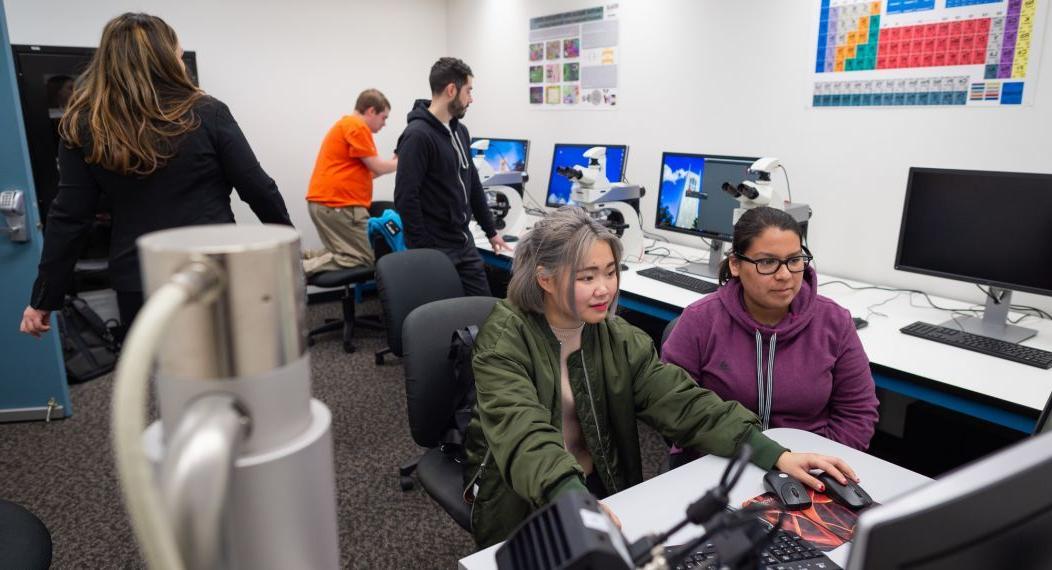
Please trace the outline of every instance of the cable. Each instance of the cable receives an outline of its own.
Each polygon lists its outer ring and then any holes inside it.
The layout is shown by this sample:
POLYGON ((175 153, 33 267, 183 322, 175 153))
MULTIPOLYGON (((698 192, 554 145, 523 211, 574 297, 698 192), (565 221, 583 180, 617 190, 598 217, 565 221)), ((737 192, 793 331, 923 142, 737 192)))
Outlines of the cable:
POLYGON ((184 566, 167 513, 154 482, 154 472, 142 445, 142 435, 145 430, 149 380, 154 357, 173 317, 183 305, 218 283, 215 274, 206 265, 194 263, 184 272, 173 275, 170 281, 152 294, 136 318, 126 339, 116 371, 114 383, 111 427, 117 466, 124 499, 135 534, 142 548, 148 567, 165 570, 181 570, 184 566))
MULTIPOLYGON (((1052 319, 1052 315, 1045 311, 1036 307, 1021 305, 1010 305, 1010 310, 1021 311, 1031 311, 1035 313, 1038 318, 1047 319, 1052 319)), ((977 288, 981 291, 988 297, 994 300, 994 302, 999 304, 1003 299, 1004 296, 1008 291, 1004 289, 1001 297, 995 297, 991 291, 987 289, 983 289, 982 285, 976 284, 977 288)), ((1014 324, 1020 320, 1022 320, 1022 316, 1016 321, 1009 321, 1014 324)))
POLYGON ((782 171, 784 176, 785 176, 787 188, 788 200, 791 204, 793 202, 791 193, 791 189, 788 175, 787 170, 783 165, 779 164, 779 167, 782 171))

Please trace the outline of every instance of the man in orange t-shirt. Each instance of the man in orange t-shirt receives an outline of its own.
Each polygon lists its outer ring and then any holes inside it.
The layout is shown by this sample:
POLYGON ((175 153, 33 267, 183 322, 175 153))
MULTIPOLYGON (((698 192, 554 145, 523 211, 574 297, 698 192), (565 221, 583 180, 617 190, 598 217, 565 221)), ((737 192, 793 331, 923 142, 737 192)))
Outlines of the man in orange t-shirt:
POLYGON ((397 156, 387 159, 379 158, 373 138, 385 125, 390 109, 390 103, 382 93, 375 89, 368 89, 359 94, 353 114, 344 116, 329 130, 323 142, 316 161, 306 198, 310 215, 325 249, 307 252, 303 264, 308 275, 323 271, 374 264, 374 257, 367 235, 369 213, 368 209, 372 202, 373 178, 396 171, 397 156))

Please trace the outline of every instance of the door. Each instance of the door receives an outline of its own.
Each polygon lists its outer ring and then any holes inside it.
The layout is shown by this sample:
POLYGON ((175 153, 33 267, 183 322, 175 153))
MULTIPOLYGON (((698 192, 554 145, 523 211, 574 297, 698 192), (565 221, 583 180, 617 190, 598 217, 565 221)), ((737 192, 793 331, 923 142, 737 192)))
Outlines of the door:
MULTIPOLYGON (((71 412, 68 389, 55 316, 51 319, 52 329, 39 340, 18 331, 22 313, 28 302, 42 248, 42 235, 36 197, 32 182, 30 166, 4 9, 0 2, 0 121, 0 190, 22 190, 29 241, 13 242, 5 231, 0 231, 0 346, 0 421, 43 419, 49 414, 53 418, 69 416, 71 412)), ((6 227, 7 221, 0 216, 0 226, 6 227)))

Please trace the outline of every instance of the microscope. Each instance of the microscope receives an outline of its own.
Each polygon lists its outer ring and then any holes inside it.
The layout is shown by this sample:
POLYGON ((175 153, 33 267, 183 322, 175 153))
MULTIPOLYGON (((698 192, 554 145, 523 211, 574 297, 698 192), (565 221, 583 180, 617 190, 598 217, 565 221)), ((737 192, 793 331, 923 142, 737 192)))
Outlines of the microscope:
POLYGON ((805 227, 812 214, 810 207, 806 204, 787 202, 782 195, 773 185, 771 181, 771 173, 775 170, 782 167, 778 158, 770 157, 763 157, 754 162, 749 168, 748 173, 757 175, 757 180, 745 180, 733 186, 730 182, 723 182, 722 189, 738 201, 741 206, 734 210, 732 224, 736 224, 742 215, 749 209, 765 206, 788 212, 798 223, 805 227))
POLYGON ((637 201, 644 195, 645 189, 638 185, 632 185, 621 182, 611 183, 606 174, 606 147, 593 147, 585 152, 584 156, 588 161, 588 166, 557 167, 557 173, 572 181, 571 200, 583 208, 617 234, 622 241, 625 258, 642 259, 644 247, 644 237, 638 212, 628 201, 632 200, 637 201))
POLYGON ((112 431, 121 487, 134 530, 149 568, 198 568, 259 569, 340 567, 331 412, 325 404, 311 397, 311 371, 305 331, 305 285, 299 261, 299 233, 285 226, 230 224, 176 228, 148 234, 137 239, 147 300, 126 338, 114 382, 112 431), (151 382, 155 386, 160 419, 146 428, 148 394, 151 382))
MULTIPOLYGON (((808 204, 787 202, 771 180, 771 173, 777 169, 782 167, 778 158, 770 157, 763 157, 752 163, 746 172, 750 175, 757 175, 757 180, 744 180, 736 184, 725 182, 721 185, 722 190, 738 201, 740 206, 733 210, 732 225, 736 223, 746 211, 759 207, 769 207, 785 211, 800 223, 804 237, 807 231, 807 223, 813 213, 808 204)), ((708 264, 690 263, 679 270, 704 277, 718 279, 720 266, 725 254, 723 241, 715 239, 710 241, 708 264)))
POLYGON ((511 185, 522 185, 526 178, 525 173, 506 170, 496 171, 484 158, 490 144, 489 139, 480 139, 471 144, 473 160, 485 193, 488 206, 493 214, 496 227, 504 234, 517 236, 525 231, 526 215, 521 195, 511 185))

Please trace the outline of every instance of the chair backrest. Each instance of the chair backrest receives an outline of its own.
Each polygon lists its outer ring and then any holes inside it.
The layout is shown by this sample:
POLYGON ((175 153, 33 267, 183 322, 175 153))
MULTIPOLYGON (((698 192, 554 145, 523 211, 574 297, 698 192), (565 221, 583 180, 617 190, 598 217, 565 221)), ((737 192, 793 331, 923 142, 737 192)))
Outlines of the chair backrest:
POLYGON ((431 249, 414 249, 387 254, 377 261, 376 272, 377 287, 383 310, 388 346, 395 355, 401 357, 403 353, 403 322, 413 309, 433 301, 464 296, 463 287, 458 274, 451 260, 440 251, 431 249))
POLYGON ((369 208, 370 217, 380 217, 386 209, 395 209, 394 201, 373 201, 369 208))
MULTIPOLYGON (((374 252, 374 262, 378 260, 392 251, 385 238, 370 230, 369 235, 369 240, 374 252)), ((387 209, 395 210, 394 202, 390 201, 373 201, 369 208, 369 214, 371 218, 381 218, 387 209)))
POLYGON ((676 325, 680 317, 676 317, 671 321, 667 324, 663 331, 661 339, 661 343, 658 349, 659 354, 663 353, 663 348, 665 343, 676 325))
POLYGON ((459 402, 452 362, 449 357, 453 334, 458 329, 472 325, 481 325, 489 315, 498 299, 491 297, 461 297, 431 302, 416 308, 405 319, 403 328, 404 358, 408 417, 412 435, 418 445, 430 448, 438 445, 447 428, 459 402))
POLYGON ((1048 431, 1052 431, 1052 421, 1050 421, 1050 416, 1052 416, 1052 396, 1051 394, 1034 428, 1034 435, 1038 435, 1048 431))

